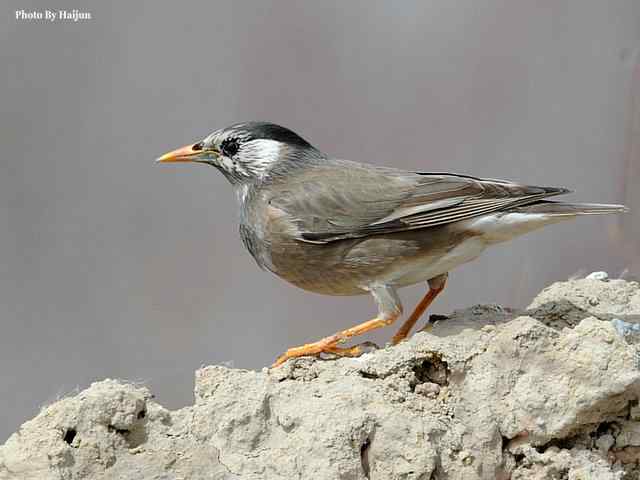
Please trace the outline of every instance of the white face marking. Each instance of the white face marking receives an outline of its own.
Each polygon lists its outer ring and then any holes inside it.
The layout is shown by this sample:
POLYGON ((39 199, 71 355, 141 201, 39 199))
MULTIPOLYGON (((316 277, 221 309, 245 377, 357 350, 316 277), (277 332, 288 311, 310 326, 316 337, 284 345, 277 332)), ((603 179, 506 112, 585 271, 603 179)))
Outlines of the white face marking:
POLYGON ((281 154, 286 147, 280 142, 269 139, 262 139, 248 140, 247 137, 234 132, 219 135, 217 131, 213 133, 203 141, 206 143, 213 143, 220 147, 227 139, 232 138, 236 139, 239 144, 239 149, 236 154, 231 157, 221 155, 217 158, 217 162, 222 169, 232 174, 244 177, 262 177, 267 170, 276 162, 280 159, 281 154))
POLYGON ((241 148, 236 156, 236 160, 239 170, 243 169, 251 172, 255 175, 261 176, 265 171, 269 169, 272 164, 279 160, 284 145, 277 141, 266 139, 257 139, 242 144, 241 148))
POLYGON ((219 158, 219 162, 222 167, 223 168, 228 171, 232 171, 235 167, 234 166, 234 162, 228 157, 221 155, 219 158))

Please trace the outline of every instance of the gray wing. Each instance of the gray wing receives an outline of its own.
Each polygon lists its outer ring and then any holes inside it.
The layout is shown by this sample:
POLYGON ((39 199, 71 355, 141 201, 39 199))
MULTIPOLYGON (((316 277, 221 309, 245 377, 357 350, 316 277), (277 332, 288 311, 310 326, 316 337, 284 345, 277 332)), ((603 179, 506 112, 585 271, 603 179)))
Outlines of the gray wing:
POLYGON ((535 202, 543 198, 569 192, 563 188, 528 186, 500 180, 483 179, 447 173, 422 173, 383 168, 351 162, 334 160, 327 164, 303 170, 288 177, 286 182, 272 185, 269 204, 285 214, 299 240, 312 243, 325 243, 345 239, 431 227, 458 221, 535 202))

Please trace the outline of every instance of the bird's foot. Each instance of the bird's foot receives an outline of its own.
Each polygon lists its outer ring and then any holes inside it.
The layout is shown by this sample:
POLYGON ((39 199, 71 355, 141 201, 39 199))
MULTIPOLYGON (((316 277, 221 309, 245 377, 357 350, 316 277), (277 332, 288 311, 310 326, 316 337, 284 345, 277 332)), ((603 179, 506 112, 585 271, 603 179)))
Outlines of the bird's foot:
POLYGON ((359 345, 344 348, 342 347, 335 347, 327 348, 323 353, 327 353, 332 355, 336 357, 356 357, 362 354, 362 351, 359 345))
MULTIPOLYGON (((304 356, 318 356, 323 353, 354 356, 361 353, 360 345, 350 348, 343 348, 336 346, 344 342, 353 337, 361 335, 375 329, 391 324, 400 313, 394 313, 372 319, 342 331, 316 342, 288 349, 284 354, 280 356, 272 366, 272 368, 280 366, 289 359, 304 356)), ((367 345, 366 343, 361 345, 367 345)))
POLYGON ((289 349, 284 354, 280 356, 272 366, 272 368, 279 366, 291 358, 295 358, 303 356, 313 356, 320 357, 321 354, 328 354, 332 357, 357 357, 365 353, 380 349, 378 345, 370 341, 363 342, 350 347, 342 347, 336 346, 345 339, 338 338, 334 343, 322 345, 325 340, 289 349))
POLYGON ((336 345, 345 339, 337 335, 333 335, 333 336, 325 338, 317 342, 307 344, 297 347, 290 348, 282 355, 278 358, 272 366, 272 368, 278 367, 284 363, 289 359, 305 356, 317 356, 324 352, 331 353, 335 353, 336 351, 349 350, 338 347, 336 345))
POLYGON ((367 352, 376 350, 380 347, 373 342, 367 341, 354 346, 345 348, 337 347, 332 347, 331 349, 327 349, 324 353, 329 353, 337 357, 357 357, 367 352))
POLYGON ((396 345, 400 343, 406 339, 408 335, 408 332, 398 332, 392 337, 391 341, 391 345, 396 345))

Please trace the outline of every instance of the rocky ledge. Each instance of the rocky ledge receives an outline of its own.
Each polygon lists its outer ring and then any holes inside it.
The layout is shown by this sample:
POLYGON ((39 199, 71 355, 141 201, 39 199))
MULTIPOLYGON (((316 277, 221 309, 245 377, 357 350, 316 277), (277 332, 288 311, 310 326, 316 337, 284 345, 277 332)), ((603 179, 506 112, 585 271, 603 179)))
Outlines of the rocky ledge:
POLYGON ((524 312, 486 304, 455 312, 398 346, 374 351, 357 358, 326 360, 304 358, 289 362, 280 368, 258 372, 211 366, 196 371, 195 404, 173 412, 161 407, 146 387, 109 379, 95 383, 85 390, 46 407, 38 416, 24 424, 0 449, 0 479, 164 479, 422 479, 640 479, 640 357, 639 353, 640 293, 639 283, 607 279, 605 275, 593 274, 586 278, 557 283, 543 290, 524 312))

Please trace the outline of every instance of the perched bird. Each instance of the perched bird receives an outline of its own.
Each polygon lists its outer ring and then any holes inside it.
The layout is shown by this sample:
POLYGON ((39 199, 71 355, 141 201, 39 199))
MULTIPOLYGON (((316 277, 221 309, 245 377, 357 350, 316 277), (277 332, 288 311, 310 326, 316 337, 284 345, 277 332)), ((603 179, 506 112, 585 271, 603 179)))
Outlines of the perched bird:
POLYGON ((402 315, 402 306, 396 290, 401 287, 427 281, 429 288, 425 296, 391 340, 394 345, 402 341, 425 310, 444 288, 449 270, 476 258, 489 245, 506 241, 535 229, 580 215, 625 212, 627 207, 618 205, 557 202, 546 198, 570 192, 566 188, 530 186, 503 180, 487 179, 449 173, 414 172, 330 158, 291 130, 271 123, 250 122, 237 124, 215 131, 202 140, 163 155, 156 162, 194 162, 214 166, 228 179, 236 193, 240 209, 240 234, 243 242, 260 267, 270 271, 302 289, 329 295, 357 295, 369 293, 377 303, 378 314, 375 318, 312 343, 289 349, 276 360, 275 367, 290 358, 325 353, 341 355, 358 355, 360 347, 345 348, 338 346, 348 339, 393 323, 402 315))

